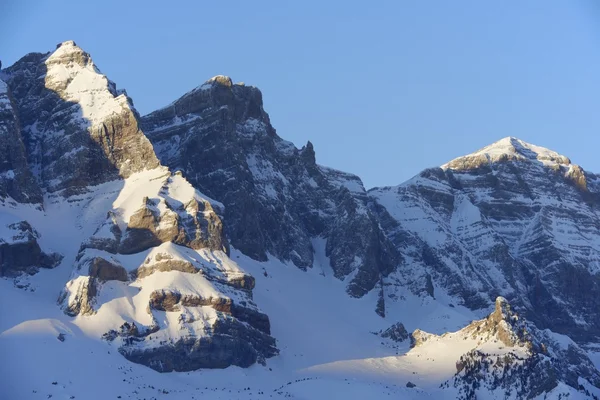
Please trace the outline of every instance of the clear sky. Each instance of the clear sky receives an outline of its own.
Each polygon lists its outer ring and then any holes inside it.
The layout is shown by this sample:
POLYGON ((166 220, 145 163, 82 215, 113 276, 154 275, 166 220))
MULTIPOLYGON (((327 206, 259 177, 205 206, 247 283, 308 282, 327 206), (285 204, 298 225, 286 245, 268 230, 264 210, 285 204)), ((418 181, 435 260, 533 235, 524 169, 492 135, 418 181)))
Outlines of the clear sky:
POLYGON ((91 54, 101 71, 127 91, 142 115, 167 104, 214 75, 223 74, 262 89, 265 106, 279 135, 300 147, 310 140, 314 143, 319 163, 361 175, 367 187, 399 184, 425 168, 438 165, 509 135, 558 151, 590 171, 600 171, 600 3, 595 0, 482 0, 308 1, 111 1, 61 1, 3 0, 0 9, 0 59, 6 67, 28 52, 53 50, 58 42, 71 39, 91 54))

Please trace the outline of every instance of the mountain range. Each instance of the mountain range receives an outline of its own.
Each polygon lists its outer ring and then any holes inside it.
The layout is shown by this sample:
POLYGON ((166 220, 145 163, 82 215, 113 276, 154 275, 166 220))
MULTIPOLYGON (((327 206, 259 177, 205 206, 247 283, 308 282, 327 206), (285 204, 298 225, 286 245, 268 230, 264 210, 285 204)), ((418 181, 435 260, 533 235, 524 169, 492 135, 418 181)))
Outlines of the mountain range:
POLYGON ((301 148, 279 137, 263 107, 261 90, 216 75, 168 105, 145 116, 139 115, 127 93, 101 73, 89 54, 69 40, 48 53, 30 53, 0 72, 0 353, 0 399, 136 399, 385 398, 600 398, 600 178, 551 150, 509 137, 436 168, 428 168, 402 185, 366 190, 359 177, 318 164, 311 141, 301 148))

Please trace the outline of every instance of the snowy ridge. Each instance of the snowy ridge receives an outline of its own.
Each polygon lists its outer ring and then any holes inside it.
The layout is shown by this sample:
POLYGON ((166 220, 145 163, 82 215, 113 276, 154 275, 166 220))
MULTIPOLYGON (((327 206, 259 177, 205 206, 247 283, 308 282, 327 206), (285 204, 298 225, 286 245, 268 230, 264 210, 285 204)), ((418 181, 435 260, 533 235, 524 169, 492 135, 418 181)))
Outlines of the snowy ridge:
POLYGON ((87 54, 72 41, 67 41, 60 44, 58 48, 45 60, 47 71, 45 78, 46 86, 60 92, 63 99, 80 105, 84 120, 83 124, 88 123, 92 126, 97 125, 109 117, 120 114, 124 109, 131 110, 128 101, 126 94, 117 94, 113 83, 109 81, 107 77, 101 73, 87 54))
POLYGON ((514 137, 506 137, 471 154, 457 158, 441 166, 444 169, 461 169, 466 168, 469 164, 479 162, 485 162, 492 163, 500 161, 513 160, 537 160, 547 166, 566 165, 571 164, 570 160, 566 157, 546 148, 530 144, 514 137))

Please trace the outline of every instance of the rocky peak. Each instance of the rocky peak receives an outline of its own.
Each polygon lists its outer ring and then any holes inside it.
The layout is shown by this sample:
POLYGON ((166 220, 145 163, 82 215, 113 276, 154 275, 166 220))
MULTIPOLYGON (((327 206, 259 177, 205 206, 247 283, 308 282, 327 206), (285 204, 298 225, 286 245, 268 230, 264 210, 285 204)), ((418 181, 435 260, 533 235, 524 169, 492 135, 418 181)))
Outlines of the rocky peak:
POLYGON ((231 124, 238 125, 240 129, 228 129, 240 135, 250 138, 257 136, 266 136, 270 137, 274 135, 274 131, 271 127, 268 115, 263 108, 262 94, 258 88, 241 84, 234 84, 230 77, 219 75, 214 77, 187 93, 171 104, 148 115, 143 117, 143 129, 149 136, 170 135, 173 130, 177 129, 182 125, 186 126, 202 119, 206 120, 216 117, 226 120, 231 124))
POLYGON ((347 291, 354 296, 363 296, 378 284, 382 274, 387 274, 395 267, 397 255, 368 208, 368 198, 361 180, 356 176, 320 166, 316 162, 313 145, 310 141, 301 150, 279 137, 264 110, 261 92, 255 87, 231 83, 231 78, 218 76, 189 92, 170 105, 142 118, 143 128, 158 151, 158 155, 162 162, 174 170, 183 170, 189 181, 209 196, 223 202, 227 210, 227 232, 233 246, 254 259, 267 260, 269 254, 282 260, 290 261, 303 270, 312 267, 316 251, 313 245, 316 241, 324 244, 324 255, 330 258, 335 277, 342 279, 352 274, 347 291))
POLYGON ((309 141, 307 141, 307 144, 303 147, 302 148, 300 153, 302 158, 303 159, 304 159, 308 166, 309 165, 315 165, 316 163, 316 156, 313 144, 309 141))
POLYGON ((442 166, 443 169, 452 169, 461 170, 477 168, 484 164, 488 164, 509 161, 536 161, 548 166, 571 165, 570 159, 566 157, 546 148, 531 144, 514 137, 506 137, 475 152, 468 155, 457 158, 442 166))
POLYGON ((467 328, 473 331, 474 335, 481 338, 495 337, 507 346, 524 345, 528 342, 527 332, 518 315, 512 310, 510 305, 506 299, 502 297, 497 297, 494 310, 486 319, 475 322, 467 328))
POLYGON ((130 102, 125 94, 119 94, 116 89, 116 85, 112 82, 96 67, 89 54, 84 51, 71 40, 58 45, 56 50, 47 57, 45 61, 46 70, 45 87, 56 92, 64 101, 73 102, 80 105, 82 116, 89 125, 97 125, 111 117, 117 116, 126 111, 130 111, 130 102))
POLYGON ((93 62, 89 54, 79 47, 78 47, 74 41, 70 40, 58 44, 55 51, 51 53, 46 62, 48 64, 62 64, 67 65, 71 63, 75 63, 81 67, 85 67, 89 65, 93 65, 93 62))
POLYGON ((503 297, 500 296, 496 298, 494 311, 490 314, 490 318, 496 323, 498 323, 501 321, 510 321, 518 316, 513 312, 510 305, 507 300, 503 297))
POLYGON ((426 289, 430 279, 434 287, 444 287, 463 304, 472 309, 488 308, 499 295, 504 296, 521 310, 522 315, 538 325, 570 336, 576 340, 591 341, 598 337, 598 297, 590 294, 600 292, 597 264, 600 254, 597 246, 599 217, 596 210, 600 202, 600 178, 571 163, 568 158, 548 149, 509 136, 472 154, 455 159, 440 168, 426 170, 404 184, 391 188, 372 189, 369 193, 387 234, 403 254, 411 256, 412 262, 399 268, 410 279, 399 277, 417 293, 434 294, 426 289))
POLYGON ((222 75, 218 75, 213 77, 206 81, 206 84, 217 84, 222 85, 228 87, 232 87, 233 83, 232 79, 230 77, 222 75))
POLYGON ((125 93, 116 89, 116 85, 100 72, 89 55, 71 40, 58 45, 54 52, 45 54, 31 53, 5 70, 6 81, 13 96, 19 118, 20 133, 23 138, 28 162, 41 187, 51 192, 66 190, 66 194, 79 192, 86 187, 122 177, 127 177, 136 172, 156 168, 159 164, 151 144, 138 127, 138 115, 125 93))
POLYGON ((471 341, 475 345, 456 362, 457 373, 448 383, 459 389, 459 399, 479 398, 475 393, 482 388, 503 391, 505 398, 535 398, 551 391, 561 383, 568 385, 577 390, 585 391, 580 382, 582 377, 597 388, 600 384, 600 374, 583 349, 566 337, 555 333, 547 329, 542 331, 533 324, 518 317, 504 297, 498 297, 495 302, 495 310, 485 319, 474 322, 457 332, 442 335, 438 340, 471 341))

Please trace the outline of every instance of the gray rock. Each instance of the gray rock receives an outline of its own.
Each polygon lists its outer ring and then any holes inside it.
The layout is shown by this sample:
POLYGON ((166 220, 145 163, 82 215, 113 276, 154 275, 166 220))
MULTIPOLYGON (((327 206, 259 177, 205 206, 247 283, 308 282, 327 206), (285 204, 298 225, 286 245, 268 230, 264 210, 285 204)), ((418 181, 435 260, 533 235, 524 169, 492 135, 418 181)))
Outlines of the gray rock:
POLYGON ((399 287, 410 287, 413 292, 425 296, 434 296, 434 288, 441 287, 470 309, 488 308, 499 294, 504 296, 514 305, 523 309, 524 316, 538 326, 568 335, 579 342, 600 341, 600 277, 595 266, 600 258, 598 249, 600 218, 597 209, 600 204, 600 178, 571 163, 568 158, 544 149, 534 152, 531 145, 514 138, 506 138, 493 145, 491 154, 486 150, 457 159, 440 168, 428 169, 399 187, 378 188, 368 192, 374 203, 373 207, 386 234, 411 263, 401 263, 395 273, 383 279, 386 295, 393 295, 399 287), (403 215, 393 210, 414 210, 403 215))
POLYGON ((35 231, 27 221, 21 221, 6 226, 11 233, 10 237, 0 238, 0 276, 15 276, 24 273, 33 273, 37 272, 38 268, 53 268, 59 264, 62 259, 61 255, 55 253, 47 254, 43 252, 38 243, 39 234, 35 231))
POLYGON ((75 288, 70 288, 71 293, 75 295, 69 298, 69 292, 63 291, 60 295, 57 302, 59 305, 63 305, 64 311, 68 316, 87 315, 92 315, 95 311, 92 305, 94 305, 97 293, 97 282, 95 278, 87 276, 70 282, 70 284, 75 286, 75 288))
POLYGON ((288 260, 303 269, 312 267, 314 254, 313 239, 326 238, 326 253, 329 257, 336 277, 342 279, 357 270, 356 276, 349 282, 348 291, 351 295, 361 297, 372 289, 396 266, 399 256, 380 229, 368 206, 369 201, 361 181, 356 176, 317 165, 312 143, 300 149, 278 137, 263 107, 261 92, 257 88, 232 83, 231 78, 219 76, 214 78, 180 98, 171 105, 142 118, 142 127, 155 146, 162 162, 174 170, 181 170, 192 184, 207 195, 222 202, 227 210, 226 232, 233 246, 255 259, 265 261, 268 253, 282 260, 288 260))
POLYGON ((506 347, 507 352, 503 355, 488 354, 480 350, 475 349, 461 356, 457 363, 457 373, 450 383, 459 389, 460 399, 474 398, 477 388, 485 388, 491 391, 503 391, 506 398, 534 398, 552 390, 561 382, 578 390, 583 390, 578 381, 582 377, 596 387, 600 387, 600 373, 582 349, 578 345, 563 337, 557 341, 557 335, 547 330, 540 330, 513 311, 505 299, 497 298, 494 311, 486 319, 475 322, 463 329, 481 342, 494 338, 502 342, 506 347), (524 360, 518 353, 510 351, 516 346, 527 349, 528 355, 524 360))
POLYGON ((149 349, 141 349, 135 346, 123 346, 119 350, 128 360, 145 365, 160 372, 183 371, 190 371, 202 368, 226 368, 232 365, 243 367, 248 367, 257 362, 265 364, 265 359, 278 354, 275 344, 275 340, 270 336, 233 319, 218 320, 212 328, 212 335, 208 337, 186 337, 171 343, 149 349))
POLYGON ((30 169, 36 171, 36 177, 42 187, 50 192, 61 191, 67 195, 85 191, 87 186, 94 185, 130 175, 135 172, 153 168, 159 165, 151 144, 138 127, 138 116, 130 100, 117 92, 115 84, 104 77, 105 87, 84 89, 90 91, 90 96, 103 96, 119 106, 115 106, 115 112, 97 118, 87 115, 82 105, 71 99, 69 85, 76 77, 64 75, 48 75, 48 70, 58 65, 66 67, 68 71, 83 70, 92 71, 102 77, 88 54, 71 42, 60 44, 56 53, 30 53, 4 71, 19 117, 19 125, 30 169))
POLYGON ((21 126, 18 117, 16 106, 12 95, 5 82, 0 79, 0 199, 9 196, 16 201, 22 203, 42 203, 42 197, 41 191, 30 170, 27 161, 27 156, 25 147, 21 133, 21 126))
POLYGON ((86 261, 89 265, 89 276, 95 278, 96 278, 102 282, 112 280, 116 280, 124 282, 128 280, 128 276, 127 272, 124 267, 113 261, 109 261, 101 257, 95 257, 90 260, 86 261))
POLYGON ((140 209, 131 216, 127 227, 118 245, 118 252, 124 254, 130 254, 139 252, 166 242, 171 242, 195 249, 208 248, 228 252, 228 243, 224 235, 222 222, 219 216, 208 202, 203 202, 193 199, 187 204, 177 208, 172 207, 167 200, 163 200, 168 212, 162 213, 157 208, 156 200, 145 198, 140 209))
POLYGON ((401 342, 407 340, 409 337, 409 335, 403 324, 401 322, 397 322, 388 328, 380 332, 379 331, 379 335, 384 338, 388 338, 396 342, 401 342))

